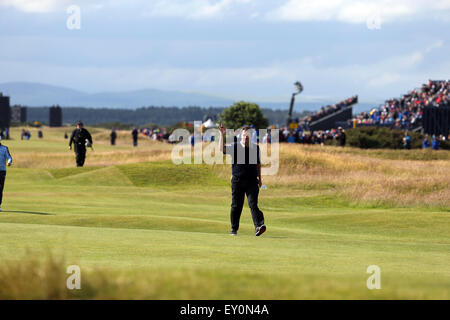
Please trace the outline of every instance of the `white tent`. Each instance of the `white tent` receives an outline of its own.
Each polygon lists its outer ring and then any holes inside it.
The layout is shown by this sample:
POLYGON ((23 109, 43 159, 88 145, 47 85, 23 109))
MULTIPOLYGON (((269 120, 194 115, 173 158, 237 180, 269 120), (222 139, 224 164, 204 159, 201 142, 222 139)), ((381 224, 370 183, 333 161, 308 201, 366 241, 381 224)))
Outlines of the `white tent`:
POLYGON ((203 127, 207 129, 210 128, 215 128, 218 126, 210 119, 209 119, 201 125, 203 126, 203 127))

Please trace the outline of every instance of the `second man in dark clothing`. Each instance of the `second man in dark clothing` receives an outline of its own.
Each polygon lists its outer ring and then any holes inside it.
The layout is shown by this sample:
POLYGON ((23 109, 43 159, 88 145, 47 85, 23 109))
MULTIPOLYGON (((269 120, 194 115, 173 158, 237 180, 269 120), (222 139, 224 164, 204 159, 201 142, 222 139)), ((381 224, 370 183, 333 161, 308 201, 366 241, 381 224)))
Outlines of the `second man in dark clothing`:
POLYGON ((346 143, 346 135, 343 129, 341 128, 343 127, 339 127, 338 130, 338 138, 339 146, 344 147, 346 143))
POLYGON ((110 134, 110 143, 111 145, 115 145, 116 140, 117 136, 117 134, 115 130, 116 129, 112 129, 111 133, 110 134))
POLYGON ((83 167, 85 161, 86 153, 86 140, 91 147, 93 143, 91 135, 83 126, 83 122, 77 122, 77 128, 72 132, 69 143, 69 149, 72 150, 72 142, 74 145, 74 149, 76 156, 76 161, 77 167, 83 167))
POLYGON ((137 147, 138 143, 138 132, 137 128, 134 128, 132 132, 133 146, 136 147, 137 147))

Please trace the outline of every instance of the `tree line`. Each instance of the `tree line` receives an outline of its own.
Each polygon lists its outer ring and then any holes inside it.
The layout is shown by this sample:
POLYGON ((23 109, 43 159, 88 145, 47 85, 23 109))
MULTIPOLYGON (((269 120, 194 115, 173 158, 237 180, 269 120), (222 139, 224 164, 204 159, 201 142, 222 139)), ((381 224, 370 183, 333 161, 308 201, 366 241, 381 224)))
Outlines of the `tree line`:
MULTIPOLYGON (((170 126, 179 122, 206 121, 209 117, 217 121, 225 108, 213 107, 206 108, 197 106, 183 107, 166 107, 150 106, 136 109, 121 109, 99 108, 67 107, 62 107, 63 124, 73 124, 79 120, 83 121, 86 125, 97 125, 109 123, 126 124, 139 126, 143 126, 147 124, 156 124, 162 126, 170 126)), ((49 120, 49 107, 29 107, 27 110, 27 121, 32 122, 36 121, 46 124, 49 120)), ((270 124, 285 125, 287 116, 287 110, 260 109, 270 124)), ((308 110, 301 113, 295 113, 293 117, 301 117, 310 112, 308 110)))

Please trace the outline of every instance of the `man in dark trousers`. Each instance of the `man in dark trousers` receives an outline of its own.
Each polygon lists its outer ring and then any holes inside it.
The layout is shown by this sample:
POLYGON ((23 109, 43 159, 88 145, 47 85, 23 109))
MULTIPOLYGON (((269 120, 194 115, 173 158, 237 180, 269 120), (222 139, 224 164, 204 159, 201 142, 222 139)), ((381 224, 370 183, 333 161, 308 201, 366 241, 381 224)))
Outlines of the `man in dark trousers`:
POLYGON ((346 143, 346 135, 343 129, 341 128, 343 127, 338 127, 338 137, 339 145, 342 147, 344 147, 346 143))
MULTIPOLYGON (((0 143, 0 212, 2 211, 1 207, 2 201, 3 192, 6 175, 6 165, 11 167, 12 162, 12 158, 9 151, 8 147, 5 146, 0 143)), ((1 135, 0 137, 0 142, 1 140, 1 135)))
POLYGON ((220 124, 219 129, 222 135, 220 142, 224 154, 230 154, 232 161, 232 178, 231 182, 232 192, 232 200, 230 216, 231 220, 231 230, 230 235, 236 236, 239 228, 240 217, 242 212, 245 196, 246 194, 252 217, 255 228, 255 235, 259 236, 266 231, 263 212, 258 207, 258 201, 259 189, 262 185, 261 173, 260 154, 259 146, 250 142, 249 127, 244 127, 241 132, 241 137, 240 141, 236 141, 230 145, 226 146, 224 142, 226 131, 224 126, 220 124))
POLYGON ((111 145, 115 145, 116 140, 117 136, 116 130, 114 129, 113 128, 110 134, 110 141, 111 145))
POLYGON ((91 147, 92 145, 92 138, 90 134, 83 126, 83 122, 77 122, 77 128, 72 132, 69 143, 69 149, 72 150, 72 142, 74 145, 74 149, 76 156, 76 161, 77 167, 83 167, 85 161, 86 151, 86 140, 91 147))
POLYGON ((136 147, 137 147, 138 141, 138 132, 137 128, 134 128, 132 132, 133 146, 136 147))

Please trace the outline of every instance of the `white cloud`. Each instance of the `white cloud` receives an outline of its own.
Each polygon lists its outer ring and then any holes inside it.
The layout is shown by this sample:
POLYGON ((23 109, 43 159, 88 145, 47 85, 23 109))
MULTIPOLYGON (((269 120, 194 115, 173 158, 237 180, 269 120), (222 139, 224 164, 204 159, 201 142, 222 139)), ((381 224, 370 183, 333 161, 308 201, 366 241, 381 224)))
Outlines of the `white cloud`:
POLYGON ((193 68, 155 65, 139 66, 100 67, 92 65, 83 67, 75 66, 62 66, 40 63, 39 64, 7 61, 0 62, 0 82, 26 79, 28 81, 51 83, 89 91, 93 88, 97 91, 108 90, 130 90, 142 88, 154 88, 166 90, 178 90, 231 95, 235 97, 290 96, 294 80, 301 80, 305 87, 305 91, 301 98, 305 100, 307 96, 327 96, 331 99, 341 99, 358 93, 362 99, 370 99, 376 96, 387 98, 391 95, 397 96, 425 82, 430 78, 447 78, 450 70, 450 60, 442 62, 438 69, 427 69, 419 68, 425 59, 426 47, 422 52, 418 51, 364 64, 350 64, 331 67, 321 66, 319 60, 313 57, 294 60, 284 60, 254 67, 227 67, 193 68))
POLYGON ((251 2, 251 0, 219 0, 217 1, 201 0, 179 1, 171 0, 159 0, 154 3, 149 4, 149 7, 144 14, 151 16, 164 17, 180 17, 190 19, 203 19, 219 17, 236 5, 246 4, 251 2))
POLYGON ((51 12, 55 10, 62 5, 66 1, 56 0, 0 0, 0 6, 13 7, 21 11, 33 13, 42 13, 51 12))
POLYGON ((365 23, 367 19, 374 15, 380 16, 382 22, 389 22, 401 18, 421 15, 440 14, 444 11, 450 10, 450 0, 439 0, 435 1, 421 0, 369 0, 365 1, 359 0, 290 0, 274 10, 267 13, 266 17, 272 20, 289 21, 329 21, 333 20, 350 23, 365 23))
POLYGON ((425 49, 425 52, 430 52, 435 49, 440 48, 444 45, 444 41, 443 40, 439 40, 430 45, 425 49))
POLYGON ((385 72, 373 78, 368 81, 368 86, 375 87, 385 86, 393 84, 401 80, 402 76, 400 74, 396 73, 389 72, 385 72))
POLYGON ((214 19, 232 15, 237 15, 251 19, 264 19, 280 21, 339 21, 349 23, 365 23, 367 19, 375 15, 380 16, 381 22, 390 22, 398 19, 419 16, 449 20, 450 6, 450 0, 311 0, 285 0, 284 4, 278 5, 274 1, 238 0, 155 0, 151 1, 141 0, 0 0, 0 7, 12 7, 23 12, 36 13, 53 12, 72 4, 78 5, 82 8, 95 9, 104 9, 108 8, 137 10, 141 14, 153 17, 176 17, 184 19, 214 19))
MULTIPOLYGON (((41 13, 60 12, 64 10, 71 5, 75 5, 79 6, 84 10, 99 10, 103 9, 107 4, 112 6, 116 4, 125 5, 127 4, 127 1, 121 0, 111 0, 107 1, 103 0, 0 0, 0 7, 10 7, 23 12, 28 13, 41 13)), ((128 0, 129 4, 133 0, 128 0)))

